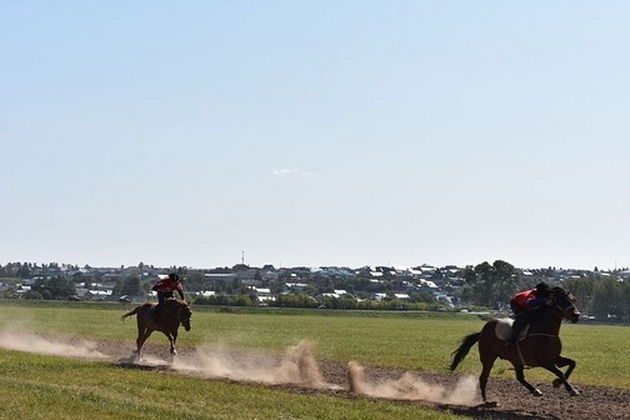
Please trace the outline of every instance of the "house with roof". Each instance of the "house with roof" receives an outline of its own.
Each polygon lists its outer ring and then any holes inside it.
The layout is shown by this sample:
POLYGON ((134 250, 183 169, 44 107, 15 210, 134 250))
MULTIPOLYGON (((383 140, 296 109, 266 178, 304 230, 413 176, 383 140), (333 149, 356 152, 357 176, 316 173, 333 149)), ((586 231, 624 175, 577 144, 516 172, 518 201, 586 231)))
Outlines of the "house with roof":
POLYGON ((264 288, 253 286, 249 287, 254 293, 259 303, 265 305, 276 300, 275 296, 272 296, 271 291, 269 288, 264 288))
POLYGON ((387 294, 385 293, 375 293, 371 296, 373 300, 380 301, 384 300, 387 296, 387 294))

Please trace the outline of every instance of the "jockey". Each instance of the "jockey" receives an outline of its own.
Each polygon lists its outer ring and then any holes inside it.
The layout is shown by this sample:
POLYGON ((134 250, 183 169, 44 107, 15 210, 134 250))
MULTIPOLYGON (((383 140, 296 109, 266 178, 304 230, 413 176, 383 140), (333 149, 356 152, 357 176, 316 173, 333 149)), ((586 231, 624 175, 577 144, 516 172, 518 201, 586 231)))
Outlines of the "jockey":
POLYGON ((164 304, 166 299, 174 297, 173 292, 177 291, 181 299, 184 300, 183 287, 180 281, 179 276, 175 273, 170 273, 167 278, 161 280, 153 286, 152 290, 157 292, 158 300, 158 305, 154 308, 153 315, 152 319, 155 321, 164 304))
POLYGON ((546 306, 551 293, 550 287, 545 283, 541 281, 534 289, 523 291, 518 293, 511 299, 510 304, 511 308, 514 313, 515 317, 510 336, 507 341, 507 345, 514 345, 518 339, 519 334, 522 330, 532 319, 536 310, 546 306))

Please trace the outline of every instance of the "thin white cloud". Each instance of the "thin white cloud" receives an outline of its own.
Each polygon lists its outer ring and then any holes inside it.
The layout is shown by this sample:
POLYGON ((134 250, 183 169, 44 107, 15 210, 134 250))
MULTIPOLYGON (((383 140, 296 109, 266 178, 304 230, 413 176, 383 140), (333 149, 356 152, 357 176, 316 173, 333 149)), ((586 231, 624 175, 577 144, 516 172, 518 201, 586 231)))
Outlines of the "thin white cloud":
POLYGON ((272 172, 274 176, 289 176, 310 177, 315 177, 319 176, 316 173, 308 171, 304 171, 300 169, 296 168, 282 168, 278 169, 274 169, 272 172))
POLYGON ((282 168, 280 169, 274 169, 272 173, 277 176, 283 176, 296 175, 300 173, 300 170, 296 168, 282 168))

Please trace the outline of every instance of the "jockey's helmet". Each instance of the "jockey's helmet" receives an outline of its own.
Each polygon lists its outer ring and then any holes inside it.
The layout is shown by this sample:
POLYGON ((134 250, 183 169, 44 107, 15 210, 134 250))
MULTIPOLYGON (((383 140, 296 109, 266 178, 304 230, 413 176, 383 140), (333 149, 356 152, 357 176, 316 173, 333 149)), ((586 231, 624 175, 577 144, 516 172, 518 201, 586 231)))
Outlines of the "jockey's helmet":
POLYGON ((547 283, 543 282, 537 284, 535 288, 538 294, 543 297, 549 296, 550 292, 551 294, 551 289, 547 283))

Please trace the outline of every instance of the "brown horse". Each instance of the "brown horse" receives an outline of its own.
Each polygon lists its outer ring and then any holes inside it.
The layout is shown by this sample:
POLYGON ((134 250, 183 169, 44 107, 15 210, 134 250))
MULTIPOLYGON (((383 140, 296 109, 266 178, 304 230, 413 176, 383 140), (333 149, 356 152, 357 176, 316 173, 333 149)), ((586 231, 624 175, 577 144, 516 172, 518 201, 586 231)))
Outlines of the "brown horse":
POLYGON ((137 345, 136 353, 136 357, 140 357, 142 347, 147 339, 153 331, 160 331, 166 335, 170 343, 170 352, 173 356, 177 354, 175 346, 178 334, 179 324, 183 325, 186 331, 190 331, 191 326, 190 324, 191 312, 188 303, 171 298, 165 301, 164 306, 155 320, 152 319, 153 311, 155 304, 150 303, 146 303, 121 316, 121 320, 136 314, 137 318, 138 336, 136 341, 137 345))
POLYGON ((501 320, 495 319, 487 322, 479 333, 470 334, 463 339, 461 344, 453 354, 453 359, 449 369, 454 370, 467 354, 472 346, 478 341, 480 357, 483 368, 479 380, 483 401, 487 403, 486 394, 486 387, 488 378, 494 363, 497 358, 508 360, 514 367, 517 380, 522 384, 535 396, 541 396, 542 392, 526 381, 523 372, 525 366, 545 368, 557 376, 553 383, 555 388, 563 384, 571 396, 579 395, 579 391, 569 384, 568 379, 576 364, 574 360, 561 356, 561 341, 559 337, 559 333, 562 320, 566 318, 574 323, 578 321, 580 313, 575 306, 575 298, 570 293, 559 287, 554 287, 552 291, 550 306, 539 309, 537 315, 531 322, 525 339, 512 346, 507 346, 505 341, 497 337, 496 331, 497 325, 501 320), (563 372, 560 367, 568 366, 567 372, 563 372))

